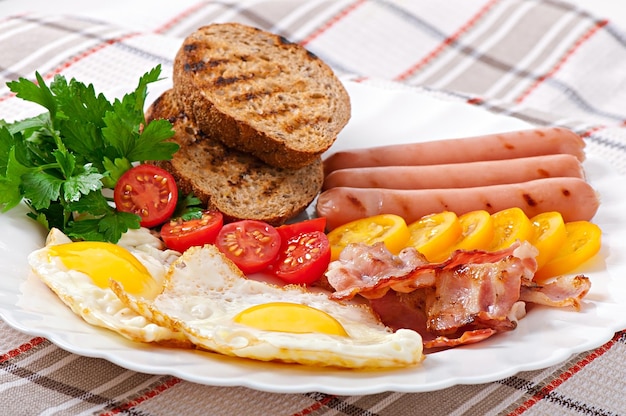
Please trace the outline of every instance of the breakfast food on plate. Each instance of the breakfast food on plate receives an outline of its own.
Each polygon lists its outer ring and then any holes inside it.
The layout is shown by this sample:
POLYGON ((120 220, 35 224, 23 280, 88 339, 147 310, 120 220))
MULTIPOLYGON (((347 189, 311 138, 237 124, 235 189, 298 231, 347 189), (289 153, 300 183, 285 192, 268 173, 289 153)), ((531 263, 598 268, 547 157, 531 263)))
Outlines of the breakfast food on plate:
POLYGON ((492 252, 507 249, 518 241, 530 243, 537 251, 535 258, 537 265, 533 280, 540 282, 571 272, 598 253, 601 246, 602 232, 598 225, 588 221, 565 222, 561 214, 555 211, 545 212, 529 218, 519 207, 513 207, 491 214, 483 210, 472 211, 458 216, 452 211, 444 211, 426 215, 414 222, 407 224, 403 218, 393 214, 382 214, 356 220, 338 227, 327 233, 327 237, 331 251, 331 260, 337 260, 343 250, 351 243, 359 243, 371 246, 381 241, 391 254, 397 255, 404 249, 411 247, 415 249, 430 262, 437 263, 445 261, 458 250, 472 251, 481 250, 492 252))
POLYGON ((223 142, 227 146, 253 154, 270 165, 285 168, 298 168, 312 163, 333 144, 338 134, 350 119, 350 100, 347 92, 330 67, 300 45, 292 43, 280 36, 238 23, 223 23, 201 27, 186 38, 175 59, 173 79, 175 93, 187 114, 209 138, 223 142))
POLYGON ((163 250, 163 243, 146 229, 142 229, 129 231, 118 244, 98 242, 73 242, 67 236, 57 229, 52 229, 47 238, 46 246, 29 254, 28 260, 34 273, 75 313, 90 324, 112 330, 129 339, 141 342, 152 342, 174 347, 191 347, 191 342, 180 332, 167 327, 157 325, 125 306, 109 287, 109 278, 113 276, 121 281, 128 290, 134 293, 155 294, 160 293, 167 268, 180 254, 169 250, 163 250))
POLYGON ((597 193, 589 183, 581 178, 564 177, 540 179, 519 183, 463 188, 405 190, 401 189, 338 187, 326 190, 319 195, 316 207, 318 215, 326 217, 328 229, 332 229, 353 220, 379 214, 396 214, 411 222, 427 214, 450 210, 460 215, 475 210, 485 210, 491 213, 513 207, 519 207, 529 216, 549 211, 559 211, 566 221, 589 220, 595 215, 599 206, 599 199, 597 193))
POLYGON ((242 24, 226 23, 201 27, 186 38, 175 59, 173 88, 164 93, 148 108, 146 120, 167 119, 172 123, 175 134, 172 140, 181 147, 171 160, 154 162, 173 175, 184 193, 193 193, 210 209, 221 211, 226 221, 245 219, 261 220, 277 226, 303 211, 320 192, 323 180, 323 169, 321 154, 329 148, 350 118, 350 101, 346 90, 328 66, 301 46, 290 43, 279 36, 242 24))
POLYGON ((176 133, 171 140, 181 147, 171 160, 154 162, 171 173, 184 194, 191 192, 202 201, 207 208, 220 211, 227 221, 242 219, 255 219, 278 225, 295 216, 306 208, 320 191, 323 179, 323 170, 321 160, 319 156, 306 166, 295 169, 280 168, 268 165, 253 155, 229 148, 219 141, 206 136, 180 107, 172 89, 162 94, 147 111, 147 119, 169 119, 176 133))
MULTIPOLYGON (((327 65, 303 48, 276 35, 234 22, 201 27, 185 39, 175 59, 173 86, 158 97, 147 110, 137 143, 145 147, 129 158, 102 161, 108 171, 93 178, 114 187, 112 207, 97 186, 97 197, 71 206, 90 226, 85 234, 64 233, 52 227, 45 246, 28 256, 33 271, 68 307, 88 323, 114 331, 131 340, 201 350, 248 359, 356 369, 409 367, 424 360, 424 348, 446 348, 480 341, 500 332, 514 330, 528 303, 578 309, 591 284, 586 276, 552 276, 570 264, 580 264, 600 249, 600 229, 582 220, 592 219, 600 203, 583 170, 584 142, 575 133, 559 128, 537 129, 461 139, 343 151, 321 160, 350 118, 350 101, 346 90, 327 65), (178 189, 204 203, 200 216, 170 218, 178 208, 178 189), (108 242, 71 240, 103 239, 99 222, 108 214, 124 223, 108 242), (306 209, 317 196, 317 218, 287 226, 282 224, 306 209), (147 211, 135 205, 133 197, 147 206, 167 205, 155 218, 132 218, 147 211), (194 243, 177 241, 179 251, 169 250, 157 236, 168 242, 182 236, 194 243), (190 234, 203 226, 206 240, 190 234), (542 266, 548 268, 541 280, 533 279, 542 266), (477 236, 488 222, 479 245, 477 236), (158 153, 147 149, 158 142, 158 153), (584 245, 585 253, 571 254, 584 245), (134 223, 149 228, 130 229, 134 223), (374 218, 373 225, 360 220, 374 218)), ((144 83, 159 75, 156 70, 144 83)))
POLYGON ((584 151, 585 143, 578 135, 568 129, 557 127, 550 127, 508 132, 481 136, 390 145, 341 151, 332 154, 324 160, 326 174, 338 169, 374 166, 391 166, 432 165, 491 160, 502 160, 552 154, 572 154, 582 161, 585 155, 584 151))
POLYGON ((231 356, 269 361, 349 368, 384 368, 405 367, 418 364, 423 360, 422 338, 417 332, 407 329, 393 331, 381 323, 368 305, 332 300, 326 292, 311 290, 299 285, 280 286, 249 278, 214 245, 190 248, 182 254, 163 248, 162 242, 146 228, 125 233, 118 244, 102 242, 73 242, 60 231, 53 229, 48 236, 45 247, 31 253, 28 260, 34 272, 71 310, 90 324, 108 329, 136 342, 151 342, 174 347, 203 349, 231 356))
POLYGON ((584 178, 582 163, 574 156, 570 154, 556 154, 501 160, 480 161, 461 163, 452 163, 433 165, 359 167, 341 169, 330 172, 326 177, 324 181, 323 189, 344 186, 362 188, 420 189, 428 189, 470 187, 524 182, 526 181, 551 177, 573 177, 584 178))
POLYGON ((595 215, 599 206, 599 196, 586 180, 581 162, 584 158, 584 141, 572 131, 562 128, 544 128, 465 138, 442 140, 341 151, 331 155, 324 161, 325 177, 324 191, 318 196, 316 208, 318 215, 326 217, 329 230, 357 219, 380 214, 397 214, 410 223, 426 215, 448 210, 460 215, 478 210, 494 213, 508 208, 519 207, 529 217, 545 212, 554 211, 560 212, 566 221, 589 220, 595 215), (408 172, 412 172, 410 177, 398 178, 408 172))
POLYGON ((367 305, 341 303, 330 299, 327 294, 311 292, 300 286, 277 286, 248 278, 213 245, 191 248, 172 264, 167 276, 163 291, 154 297, 130 293, 115 281, 111 287, 125 303, 150 320, 182 332, 198 347, 227 355, 267 361, 278 361, 311 365, 353 368, 404 367, 419 363, 423 360, 421 336, 413 330, 401 329, 393 332, 380 323, 376 316, 367 305))
POLYGON ((600 248, 601 230, 591 221, 599 206, 599 196, 586 179, 581 163, 584 158, 584 141, 570 130, 557 128, 521 131, 477 137, 341 151, 325 159, 325 186, 317 201, 317 214, 326 218, 331 246, 337 259, 329 264, 324 284, 332 290, 332 298, 340 299, 365 298, 384 324, 392 328, 411 328, 422 334, 426 351, 479 342, 501 332, 512 330, 526 313, 526 304, 538 304, 553 307, 568 307, 578 310, 591 285, 587 276, 566 274, 596 254, 600 248), (354 237, 355 231, 363 234, 366 229, 380 241, 373 244, 356 243, 342 244, 354 237), (382 224, 380 218, 401 218, 407 231, 400 236, 406 240, 402 249, 398 249, 399 225, 382 224), (412 177, 399 177, 411 171, 412 177), (376 226, 367 226, 370 218, 376 226))
POLYGON ((497 333, 516 329, 517 321, 526 315, 525 303, 535 303, 555 307, 572 307, 579 310, 581 300, 590 289, 590 280, 582 275, 558 277, 551 281, 540 284, 532 280, 537 264, 535 259, 536 249, 527 242, 518 242, 505 249, 493 252, 477 250, 457 251, 445 261, 434 263, 430 262, 412 247, 402 250, 396 257, 380 241, 372 246, 364 244, 350 244, 341 252, 339 260, 332 262, 326 274, 329 284, 335 290, 331 297, 338 299, 351 299, 357 295, 363 296, 385 324, 393 328, 410 328, 419 332, 424 340, 424 347, 428 349, 450 347, 481 341, 497 333))

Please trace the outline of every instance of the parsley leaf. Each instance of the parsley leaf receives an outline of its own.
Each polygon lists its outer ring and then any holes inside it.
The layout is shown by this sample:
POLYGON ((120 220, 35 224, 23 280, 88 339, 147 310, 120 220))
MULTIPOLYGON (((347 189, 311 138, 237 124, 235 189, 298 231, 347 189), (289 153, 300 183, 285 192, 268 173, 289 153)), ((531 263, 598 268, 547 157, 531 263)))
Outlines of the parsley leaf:
POLYGON ((52 202, 58 201, 61 196, 61 188, 63 184, 63 179, 45 172, 30 171, 21 177, 24 197, 29 200, 32 207, 36 210, 48 208, 52 202))
POLYGON ((39 73, 35 73, 36 77, 37 83, 32 82, 24 78, 21 78, 17 81, 13 81, 7 82, 7 86, 15 93, 17 97, 29 101, 39 104, 47 109, 52 117, 56 116, 57 103, 52 93, 39 73))
MULTIPOLYGON (((200 199, 193 195, 193 193, 189 193, 183 198, 179 198, 174 212, 172 217, 179 217, 184 220, 199 219, 202 217, 202 213, 204 209, 203 205, 200 199)), ((181 193, 179 189, 179 195, 182 195, 182 191, 181 193)))
POLYGON ((64 195, 69 202, 73 202, 79 200, 82 196, 87 194, 92 191, 98 191, 102 186, 102 179, 105 175, 100 174, 96 169, 89 164, 86 164, 77 169, 72 176, 67 177, 63 185, 64 195))
POLYGON ((86 214, 83 218, 70 221, 65 230, 68 236, 75 239, 95 241, 118 241, 123 233, 130 229, 137 229, 140 225, 140 220, 139 216, 129 213, 117 211, 111 206, 101 192, 91 192, 83 197, 79 200, 69 204, 71 210, 78 213, 80 218, 80 214, 86 214))
POLYGON ((16 152, 14 147, 11 147, 7 155, 6 166, 4 169, 4 175, 0 179, 0 206, 3 206, 3 211, 7 211, 19 204, 23 197, 22 186, 22 177, 28 174, 30 169, 17 161, 15 155, 16 152))
POLYGON ((131 228, 139 228, 140 219, 137 215, 117 211, 104 195, 113 188, 120 176, 137 162, 171 159, 179 146, 167 140, 175 133, 167 120, 156 120, 146 124, 143 110, 148 91, 148 84, 159 80, 161 69, 159 64, 141 77, 135 90, 111 102, 102 94, 97 93, 93 85, 56 75, 49 86, 39 73, 34 74, 36 82, 23 78, 6 84, 21 99, 39 104, 47 110, 37 116, 10 123, 0 119, 0 207, 5 211, 14 207, 23 200, 32 211, 27 215, 49 228, 56 227, 75 239, 117 242, 123 233, 131 228))

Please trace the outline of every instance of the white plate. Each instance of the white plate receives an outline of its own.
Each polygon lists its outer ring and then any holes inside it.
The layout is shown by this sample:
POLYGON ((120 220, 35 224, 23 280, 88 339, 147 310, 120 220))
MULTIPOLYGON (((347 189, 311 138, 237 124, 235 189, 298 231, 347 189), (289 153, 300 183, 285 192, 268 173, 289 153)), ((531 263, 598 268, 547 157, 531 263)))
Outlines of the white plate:
MULTIPOLYGON (((0 316, 12 326, 27 333, 45 337, 62 348, 84 356, 100 357, 129 369, 152 374, 169 374, 198 383, 223 386, 244 386, 260 390, 285 393, 316 391, 342 395, 370 394, 385 391, 419 392, 436 390, 457 384, 475 384, 498 380, 522 371, 544 368, 564 361, 574 354, 600 346, 611 338, 616 331, 626 328, 626 222, 622 219, 626 208, 626 197, 622 192, 626 178, 617 174, 589 155, 586 166, 590 181, 601 194, 602 203, 595 220, 604 231, 603 247, 591 264, 585 265, 584 272, 592 278, 592 287, 580 312, 539 307, 534 307, 514 331, 501 334, 481 343, 432 354, 418 367, 392 371, 350 371, 256 362, 199 352, 176 350, 129 342, 113 333, 86 324, 59 301, 46 286, 29 273, 26 259, 27 253, 43 245, 43 231, 24 215, 25 209, 19 209, 0 216, 0 316)), ((375 86, 346 82, 353 104, 353 117, 334 148, 365 146, 387 143, 462 136, 528 128, 522 121, 491 114, 469 105, 441 101, 395 85, 375 86)))

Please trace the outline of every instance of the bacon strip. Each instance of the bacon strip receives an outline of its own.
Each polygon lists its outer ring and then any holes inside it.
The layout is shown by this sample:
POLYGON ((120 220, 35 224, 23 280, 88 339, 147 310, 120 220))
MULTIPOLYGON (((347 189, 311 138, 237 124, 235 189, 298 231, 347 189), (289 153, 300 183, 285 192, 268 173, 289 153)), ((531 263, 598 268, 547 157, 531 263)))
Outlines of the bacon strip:
POLYGON ((390 289, 405 293, 424 287, 434 286, 438 272, 446 270, 452 270, 460 266, 471 264, 495 263, 513 254, 518 250, 517 256, 525 263, 521 266, 530 269, 524 272, 524 278, 531 280, 536 267, 534 262, 535 250, 529 243, 515 244, 509 248, 494 252, 457 250, 445 261, 438 263, 430 263, 418 252, 410 247, 403 250, 396 256, 389 252, 382 242, 371 246, 360 243, 349 244, 341 253, 337 261, 331 262, 326 273, 326 278, 335 291, 331 296, 335 299, 350 299, 359 294, 369 299, 382 297, 390 289))
MULTIPOLYGON (((432 286, 434 282, 434 275, 421 277, 423 281, 408 282, 408 276, 418 268, 429 267, 429 263, 423 255, 413 249, 402 250, 397 257, 387 250, 384 244, 380 242, 371 246, 361 243, 350 244, 342 250, 338 260, 330 263, 326 275, 329 284, 336 290, 331 296, 335 299, 350 299, 359 293, 368 298, 372 299, 382 297, 394 282, 404 282, 407 286, 412 284, 414 288, 425 286, 432 286)), ((399 285, 397 291, 403 291, 399 285)))
POLYGON ((512 256, 508 256, 497 263, 470 263, 458 266, 453 269, 445 269, 440 272, 435 287, 435 300, 428 310, 427 328, 431 332, 438 335, 444 335, 454 333, 460 328, 471 325, 481 328, 492 328, 502 332, 516 328, 516 322, 509 320, 509 313, 513 306, 519 300, 522 273, 516 269, 520 268, 520 260, 512 256))
POLYGON ((471 330, 463 332, 461 336, 457 338, 451 338, 444 336, 439 336, 431 340, 427 340, 422 343, 425 349, 447 348, 480 342, 490 337, 498 332, 496 330, 488 328, 482 328, 484 329, 471 330))
POLYGON ((522 286, 521 290, 520 299, 527 302, 532 303, 555 307, 565 307, 572 306, 576 311, 580 310, 580 304, 583 297, 587 294, 591 286, 590 278, 582 275, 570 276, 565 275, 558 277, 552 281, 544 284, 538 284, 534 282, 522 286))
POLYGON ((430 263, 414 249, 408 248, 395 256, 388 251, 381 242, 371 247, 364 244, 352 244, 345 248, 337 261, 331 263, 326 274, 329 284, 336 290, 331 296, 336 299, 350 299, 358 294, 368 299, 372 307, 386 325, 393 329, 408 328, 418 331, 422 335, 425 348, 453 347, 459 345, 478 342, 496 333, 516 329, 518 319, 525 315, 525 303, 529 302, 561 307, 570 306, 579 309, 581 300, 590 289, 589 279, 583 276, 556 278, 551 283, 541 284, 532 281, 536 266, 536 249, 527 242, 518 242, 511 247, 497 252, 475 251, 457 251, 446 261, 439 263, 430 263))

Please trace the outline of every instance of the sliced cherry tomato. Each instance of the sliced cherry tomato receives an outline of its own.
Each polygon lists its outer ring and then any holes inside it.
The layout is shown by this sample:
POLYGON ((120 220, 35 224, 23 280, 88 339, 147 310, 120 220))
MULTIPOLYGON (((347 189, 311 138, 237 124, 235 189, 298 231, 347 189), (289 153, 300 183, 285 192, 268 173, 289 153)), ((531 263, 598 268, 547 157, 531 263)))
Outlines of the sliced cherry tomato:
POLYGON ((276 276, 287 283, 294 284, 310 284, 318 280, 326 270, 330 261, 331 255, 330 243, 327 237, 323 232, 317 231, 312 231, 299 234, 294 236, 283 242, 283 246, 273 267, 273 271, 276 276))
POLYGON ((462 232, 458 239, 452 246, 435 256, 435 261, 442 261, 448 258, 453 251, 460 249, 467 250, 482 249, 486 249, 493 239, 494 232, 493 225, 493 221, 491 216, 486 210, 478 210, 459 215, 459 221, 462 227, 462 232))
POLYGON ((335 260, 339 257, 339 253, 350 243, 360 242, 365 244, 372 245, 377 242, 383 242, 389 251, 396 254, 405 247, 410 237, 410 233, 404 219, 398 215, 388 214, 382 214, 353 221, 338 227, 329 232, 328 236, 331 246, 331 260, 335 260))
POLYGON ((176 207, 178 195, 178 190, 173 175, 161 168, 148 164, 140 164, 126 171, 119 179, 114 189, 114 200, 117 210, 137 214, 141 219, 140 225, 149 228, 164 223, 173 213, 176 207))
POLYGON ((317 231, 324 232, 326 225, 326 217, 318 217, 316 218, 310 219, 303 221, 290 224, 287 224, 277 227, 277 232, 281 235, 281 239, 284 241, 293 236, 308 232, 317 231))
POLYGON ((437 255, 451 246, 457 241, 462 232, 462 226, 455 212, 445 211, 444 212, 427 215, 407 226, 412 236, 406 246, 412 246, 425 256, 429 260, 433 259, 437 255))
POLYGON ((532 238, 533 230, 532 224, 522 209, 516 207, 499 211, 491 215, 492 219, 494 234, 488 250, 495 251, 508 248, 516 241, 527 241, 532 238))
POLYGON ((537 265, 537 269, 541 268, 550 260, 554 257, 567 238, 567 234, 565 224, 561 213, 554 211, 539 214, 531 218, 531 222, 534 230, 533 236, 529 242, 538 249, 538 254, 536 257, 537 265))
POLYGON ((264 222, 255 220, 242 220, 225 224, 219 232, 214 244, 246 274, 256 273, 266 268, 275 261, 281 247, 281 238, 276 228, 264 222))
POLYGON ((180 218, 172 219, 164 224, 161 229, 161 237, 168 248, 178 251, 182 253, 189 247, 215 243, 217 236, 223 225, 223 215, 218 211, 204 211, 199 219, 184 220, 180 218))
POLYGON ((574 221, 565 224, 567 234, 567 238, 554 257, 535 273, 534 280, 540 281, 565 274, 573 270, 597 254, 601 246, 601 230, 597 225, 587 221, 574 221))

